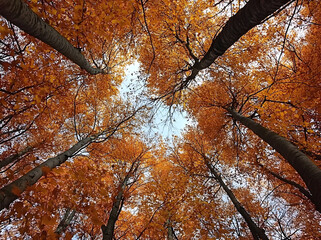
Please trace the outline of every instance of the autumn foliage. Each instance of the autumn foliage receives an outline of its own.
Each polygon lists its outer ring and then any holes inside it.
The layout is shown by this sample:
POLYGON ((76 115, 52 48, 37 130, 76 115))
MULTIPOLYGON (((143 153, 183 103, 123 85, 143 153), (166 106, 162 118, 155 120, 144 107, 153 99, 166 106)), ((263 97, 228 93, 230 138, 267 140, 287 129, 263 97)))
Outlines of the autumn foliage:
POLYGON ((113 0, 105 1, 83 0, 50 1, 46 0, 0 0, 0 149, 0 239, 7 239, 223 239, 321 239, 321 233, 321 46, 321 1, 264 0, 260 1, 198 0, 113 0), (189 122, 181 132, 164 136, 152 129, 160 128, 158 112, 166 113, 168 126, 178 113, 182 113, 189 122), (135 65, 135 74, 129 74, 135 65))

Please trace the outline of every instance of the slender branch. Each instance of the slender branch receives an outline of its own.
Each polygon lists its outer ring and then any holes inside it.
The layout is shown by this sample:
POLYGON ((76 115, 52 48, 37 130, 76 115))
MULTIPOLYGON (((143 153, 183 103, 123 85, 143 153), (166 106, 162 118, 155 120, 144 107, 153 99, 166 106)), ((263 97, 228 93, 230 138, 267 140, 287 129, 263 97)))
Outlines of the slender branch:
POLYGON ((287 179, 272 171, 268 169, 263 165, 261 163, 257 162, 260 167, 276 178, 296 188, 297 189, 310 200, 312 201, 312 196, 309 191, 304 188, 304 187, 297 183, 291 180, 287 179))
POLYGON ((150 43, 152 48, 153 54, 152 60, 151 61, 147 72, 149 73, 152 65, 154 61, 156 56, 155 51, 155 49, 152 38, 148 25, 146 15, 145 9, 145 5, 147 2, 147 0, 144 4, 143 0, 140 0, 142 8, 144 21, 146 28, 147 33, 149 37, 150 43))

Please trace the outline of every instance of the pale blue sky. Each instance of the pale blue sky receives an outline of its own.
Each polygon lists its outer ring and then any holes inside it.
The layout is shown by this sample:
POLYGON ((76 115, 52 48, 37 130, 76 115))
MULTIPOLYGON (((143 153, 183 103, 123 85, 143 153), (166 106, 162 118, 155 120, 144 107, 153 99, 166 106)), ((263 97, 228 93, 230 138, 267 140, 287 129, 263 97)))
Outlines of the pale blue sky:
MULTIPOLYGON (((160 134, 164 138, 171 138, 175 135, 179 135, 184 128, 188 122, 187 118, 187 114, 183 112, 183 113, 176 111, 172 114, 172 119, 168 119, 168 109, 164 104, 158 103, 157 110, 152 123, 153 127, 147 127, 146 131, 152 134, 156 133, 160 134)), ((145 84, 145 80, 139 77, 139 62, 135 62, 126 68, 126 76, 123 82, 120 87, 120 93, 123 99, 127 99, 129 98, 134 100, 142 94, 146 89, 145 84)))

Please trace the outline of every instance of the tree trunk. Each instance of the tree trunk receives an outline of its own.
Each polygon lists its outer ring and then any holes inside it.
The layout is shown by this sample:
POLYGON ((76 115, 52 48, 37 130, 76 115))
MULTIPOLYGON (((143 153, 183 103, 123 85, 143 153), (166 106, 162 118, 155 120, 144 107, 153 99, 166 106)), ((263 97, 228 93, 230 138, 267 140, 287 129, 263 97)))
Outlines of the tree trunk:
POLYGON ((37 182, 40 178, 46 174, 51 170, 57 167, 63 163, 68 159, 81 150, 86 147, 98 138, 102 137, 104 139, 99 142, 107 140, 110 137, 120 128, 122 124, 130 120, 139 111, 146 106, 143 106, 136 109, 130 114, 121 120, 113 126, 106 129, 105 130, 87 137, 78 142, 73 146, 64 152, 56 156, 57 157, 50 158, 21 177, 9 184, 0 189, 0 210, 8 208, 11 203, 21 195, 21 193, 25 191, 27 187, 31 186, 37 182))
POLYGON ((30 35, 42 41, 52 47, 75 63, 83 69, 85 69, 88 73, 92 74, 105 73, 102 69, 93 68, 90 64, 81 53, 79 50, 72 46, 65 37, 61 36, 56 30, 40 18, 37 14, 32 11, 26 3, 21 0, 0 0, 0 14, 5 18, 23 30, 30 35))
POLYGON ((288 3, 292 2, 294 0, 251 0, 246 3, 246 5, 227 21, 221 32, 214 38, 210 47, 203 58, 198 62, 195 63, 192 69, 192 73, 186 80, 189 81, 195 78, 199 71, 208 67, 215 61, 217 57, 221 55, 240 38, 244 35, 251 29, 257 25, 261 24, 264 19, 268 17, 283 6, 288 3))
POLYGON ((175 234, 174 230, 172 226, 171 221, 169 218, 166 222, 167 232, 167 239, 170 240, 177 240, 177 238, 175 234))
POLYGON ((123 204, 124 196, 124 192, 127 185, 128 179, 129 181, 130 171, 126 176, 121 184, 120 184, 118 193, 114 201, 108 220, 107 225, 102 225, 101 227, 103 234, 103 240, 113 240, 114 234, 115 225, 122 208, 123 204))
POLYGON ((75 215, 76 211, 74 209, 72 210, 69 208, 67 208, 62 220, 60 222, 55 232, 55 233, 60 234, 69 226, 71 222, 75 215))
POLYGON ((240 122, 251 130, 264 141, 276 150, 279 154, 283 156, 286 161, 297 171, 305 183, 310 192, 312 196, 312 200, 315 205, 317 210, 321 213, 321 169, 303 153, 295 146, 283 137, 272 131, 262 126, 258 123, 249 118, 245 117, 238 113, 234 110, 229 110, 229 111, 234 119, 240 122))
POLYGON ((66 151, 56 156, 57 157, 50 158, 21 177, 9 184, 0 189, 0 210, 5 209, 3 208, 8 208, 10 204, 19 197, 21 193, 25 191, 27 187, 31 186, 34 184, 43 176, 49 171, 57 167, 63 163, 69 158, 71 157, 80 150, 84 148, 99 136, 98 134, 91 136, 86 138, 80 141, 66 151))
POLYGON ((3 159, 0 163, 0 169, 14 162, 24 155, 29 152, 34 148, 30 146, 25 147, 23 150, 22 150, 17 153, 7 157, 3 159))
MULTIPOLYGON (((209 163, 207 159, 203 159, 206 161, 206 164, 210 171, 215 177, 215 179, 216 179, 227 194, 231 200, 233 204, 239 213, 241 214, 248 226, 254 239, 257 240, 261 239, 265 240, 269 240, 265 233, 264 229, 258 227, 249 214, 237 199, 234 194, 228 187, 224 182, 220 175, 217 173, 213 166, 209 163)), ((204 155, 203 158, 205 158, 204 155)))
POLYGON ((128 184, 129 179, 133 173, 135 173, 140 165, 140 161, 143 156, 146 152, 142 151, 131 165, 130 169, 129 170, 126 174, 123 181, 120 183, 118 193, 113 203, 112 209, 111 209, 108 220, 107 225, 102 225, 101 227, 103 235, 103 240, 113 240, 114 238, 114 233, 115 225, 123 206, 124 202, 124 193, 128 184))

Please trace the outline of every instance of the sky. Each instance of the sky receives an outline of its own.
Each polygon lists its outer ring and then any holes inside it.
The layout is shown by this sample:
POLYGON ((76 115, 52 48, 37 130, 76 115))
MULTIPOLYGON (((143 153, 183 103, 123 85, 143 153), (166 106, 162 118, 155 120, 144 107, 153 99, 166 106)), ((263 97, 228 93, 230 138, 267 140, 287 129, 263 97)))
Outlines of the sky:
MULTIPOLYGON (((180 136, 184 128, 188 123, 187 113, 185 112, 174 111, 172 115, 171 119, 169 119, 168 114, 168 108, 163 104, 159 103, 157 106, 157 110, 152 120, 152 126, 146 127, 145 132, 152 135, 157 134, 161 135, 165 139, 172 139, 174 135, 180 136)), ((126 75, 124 80, 119 88, 120 94, 124 100, 127 99, 135 99, 141 95, 146 88, 145 85, 145 80, 140 76, 139 69, 139 62, 134 62, 126 67, 125 71, 126 75)))

